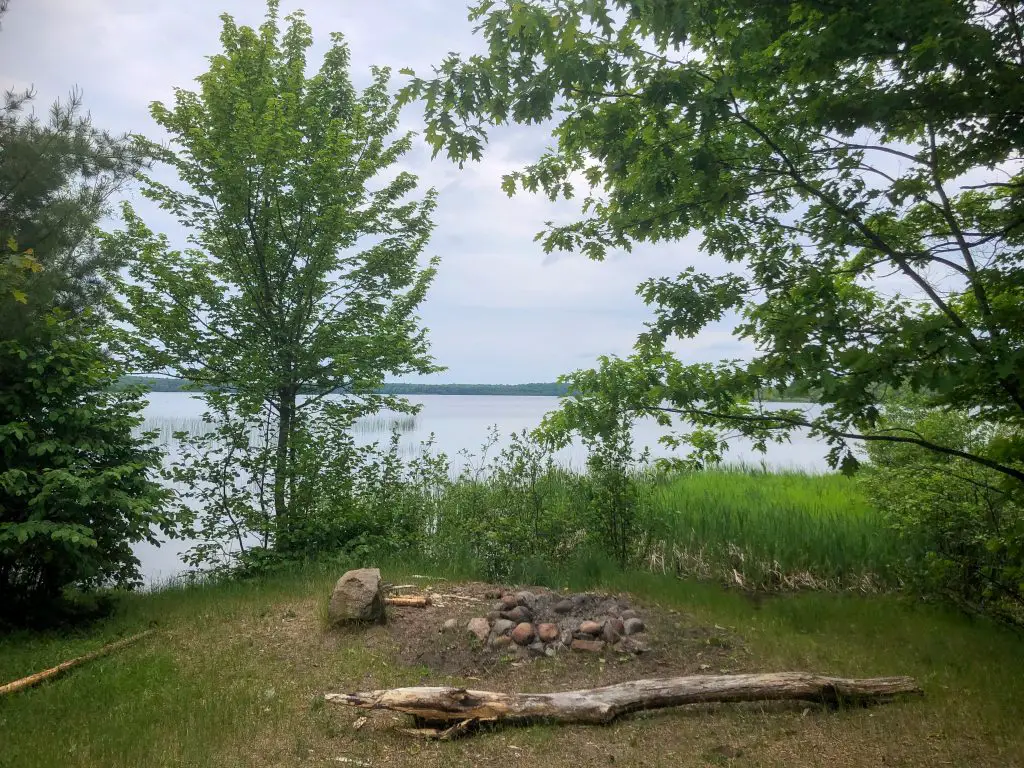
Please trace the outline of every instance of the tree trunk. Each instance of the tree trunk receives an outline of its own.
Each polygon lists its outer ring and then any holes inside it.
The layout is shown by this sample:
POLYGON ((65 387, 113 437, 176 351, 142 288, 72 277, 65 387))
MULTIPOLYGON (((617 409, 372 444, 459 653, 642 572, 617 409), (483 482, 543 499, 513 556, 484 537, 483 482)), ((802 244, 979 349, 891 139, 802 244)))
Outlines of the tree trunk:
POLYGON ((275 461, 274 487, 275 537, 275 549, 279 551, 287 551, 291 543, 290 530, 291 526, 288 495, 287 491, 289 486, 288 480, 293 469, 290 460, 290 450, 295 411, 296 395, 294 391, 288 388, 280 390, 278 404, 279 420, 275 461))
POLYGON ((445 723, 471 721, 513 721, 545 719, 568 723, 607 723, 626 713, 697 703, 779 700, 794 700, 829 704, 884 701, 898 695, 919 694, 923 692, 912 677, 845 679, 794 672, 760 674, 711 675, 639 680, 599 688, 542 694, 513 693, 509 694, 449 687, 413 687, 348 694, 325 694, 326 701, 369 709, 389 709, 407 713, 429 723, 445 723))

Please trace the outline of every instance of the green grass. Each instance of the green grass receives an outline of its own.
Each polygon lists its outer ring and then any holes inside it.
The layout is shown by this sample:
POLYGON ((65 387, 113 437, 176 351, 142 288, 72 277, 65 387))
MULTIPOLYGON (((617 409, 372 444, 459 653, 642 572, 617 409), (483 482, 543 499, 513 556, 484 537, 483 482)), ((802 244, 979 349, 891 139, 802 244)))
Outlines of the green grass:
MULTIPOLYGON (((881 591, 899 586, 898 569, 905 556, 899 541, 888 527, 883 515, 869 504, 856 481, 838 474, 810 474, 799 472, 764 472, 748 469, 724 469, 671 475, 645 474, 636 475, 635 524, 628 543, 635 566, 655 571, 768 591, 810 589, 881 591)), ((510 492, 488 481, 455 483, 437 503, 438 522, 424 544, 428 551, 445 553, 445 559, 467 563, 466 568, 487 574, 486 562, 513 560, 512 570, 496 574, 528 581, 546 581, 550 563, 580 558, 586 548, 581 546, 601 523, 588 501, 593 487, 591 479, 562 469, 541 476, 535 491, 510 492), (480 552, 482 542, 491 541, 491 554, 480 552)))
POLYGON ((653 568, 702 578, 741 579, 747 587, 855 587, 874 588, 893 584, 895 569, 902 557, 899 543, 886 526, 882 515, 867 502, 855 481, 839 474, 813 475, 796 472, 759 472, 747 470, 721 470, 679 475, 655 484, 648 491, 648 508, 642 524, 649 541, 648 561, 653 568))
MULTIPOLYGON (((507 765, 510 743, 525 751, 516 756, 549 765, 564 765, 592 749, 618 754, 617 765, 706 765, 705 750, 715 739, 744 745, 747 758, 738 765, 1020 765, 1024 750, 1024 639, 998 626, 897 597, 803 593, 753 602, 739 592, 644 572, 621 573, 612 569, 551 573, 558 583, 579 588, 629 590, 647 605, 677 611, 684 620, 720 626, 745 638, 742 661, 749 670, 801 669, 839 675, 914 674, 926 689, 925 699, 833 715, 728 707, 666 713, 628 720, 612 727, 505 729, 453 744, 423 744, 393 730, 403 722, 384 719, 385 730, 352 731, 353 714, 324 707, 317 696, 325 690, 453 682, 486 687, 486 681, 439 680, 421 666, 400 664, 388 643, 369 643, 359 633, 332 635, 322 626, 322 608, 337 572, 314 568, 262 582, 222 584, 126 596, 115 616, 75 634, 18 634, 0 638, 0 682, 16 678, 93 649, 116 637, 156 625, 158 634, 128 649, 80 667, 58 680, 0 700, 0 767, 15 768, 62 766, 206 766, 331 764, 336 755, 365 760, 374 765, 507 765)), ((428 566, 407 564, 383 570, 388 581, 406 580, 428 566)))

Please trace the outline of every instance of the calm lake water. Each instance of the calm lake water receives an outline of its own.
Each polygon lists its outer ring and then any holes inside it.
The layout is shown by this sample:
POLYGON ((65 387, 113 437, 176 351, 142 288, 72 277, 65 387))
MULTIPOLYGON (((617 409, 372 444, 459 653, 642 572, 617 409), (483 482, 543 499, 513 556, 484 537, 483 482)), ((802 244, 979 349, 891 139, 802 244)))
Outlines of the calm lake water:
MULTIPOLYGON (((394 423, 402 430, 401 451, 407 458, 418 452, 420 443, 433 433, 436 451, 447 453, 456 471, 465 465, 464 450, 478 457, 491 427, 496 426, 502 436, 536 427, 546 413, 558 407, 557 397, 460 396, 425 395, 406 398, 423 407, 414 418, 396 414, 383 414, 362 420, 355 429, 360 442, 386 441, 394 423)), ((143 429, 160 431, 160 442, 171 455, 177 449, 172 432, 200 429, 205 404, 191 393, 150 392, 143 429)), ((752 450, 749 442, 735 441, 727 457, 729 463, 742 463, 776 469, 797 469, 812 472, 828 471, 822 442, 795 435, 790 443, 769 446, 768 453, 763 455, 752 450)), ((144 543, 135 548, 148 584, 165 580, 185 570, 179 554, 190 546, 187 542, 169 541, 158 548, 144 543)), ((649 419, 637 423, 635 433, 636 449, 649 448, 653 457, 672 455, 671 451, 657 442, 663 430, 649 419)), ((584 446, 574 445, 560 452, 557 460, 565 466, 583 467, 586 457, 584 446)), ((771 404, 775 408, 796 407, 814 411, 814 404, 771 404)))

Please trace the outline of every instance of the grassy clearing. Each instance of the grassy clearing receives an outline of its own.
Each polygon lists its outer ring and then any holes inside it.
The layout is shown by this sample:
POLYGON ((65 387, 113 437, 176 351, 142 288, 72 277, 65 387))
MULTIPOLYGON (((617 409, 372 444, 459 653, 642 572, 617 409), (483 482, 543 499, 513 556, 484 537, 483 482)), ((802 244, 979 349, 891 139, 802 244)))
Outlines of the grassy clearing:
MULTIPOLYGON (((381 628, 362 633, 332 633, 323 627, 323 606, 336 572, 310 570, 261 583, 237 583, 128 596, 115 616, 76 635, 15 635, 0 639, 0 679, 9 680, 89 650, 113 638, 155 624, 158 635, 114 656, 96 661, 49 685, 0 701, 0 766, 15 768, 42 766, 245 766, 337 764, 336 756, 393 766, 504 765, 512 760, 557 765, 601 764, 638 765, 935 765, 1008 766, 1024 764, 1024 640, 1003 628, 890 596, 799 594, 754 602, 739 593, 650 573, 565 573, 560 583, 575 589, 596 586, 628 590, 653 613, 659 605, 667 626, 701 624, 744 639, 721 663, 734 671, 801 669, 844 675, 912 674, 921 680, 927 697, 876 708, 836 711, 769 706, 701 707, 649 714, 603 728, 541 726, 495 730, 454 744, 423 744, 395 731, 405 721, 380 713, 361 731, 350 728, 357 714, 321 705, 320 692, 445 682, 503 689, 548 689, 597 684, 631 676, 630 668, 589 658, 496 668, 481 680, 446 678, 411 660, 402 661, 391 630, 381 628)), ((661 675, 692 671, 701 658, 668 654, 661 675)), ((385 569, 386 578, 398 581, 425 570, 407 566, 385 569)))

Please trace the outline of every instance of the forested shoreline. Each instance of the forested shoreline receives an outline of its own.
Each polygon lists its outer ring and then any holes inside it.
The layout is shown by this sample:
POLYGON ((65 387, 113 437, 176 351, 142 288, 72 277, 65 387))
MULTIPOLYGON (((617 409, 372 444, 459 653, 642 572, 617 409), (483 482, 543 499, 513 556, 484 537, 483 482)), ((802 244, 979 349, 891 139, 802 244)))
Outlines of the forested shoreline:
MULTIPOLYGON (((375 390, 377 394, 394 395, 456 395, 479 396, 526 396, 565 397, 569 392, 569 384, 559 382, 548 382, 513 384, 418 384, 393 382, 387 383, 375 390)), ((118 380, 116 388, 140 387, 151 392, 188 392, 202 391, 194 384, 184 380, 166 377, 153 377, 129 375, 118 380)), ((813 402, 813 398, 804 387, 790 387, 782 392, 772 391, 759 393, 760 399, 769 402, 813 402)))

